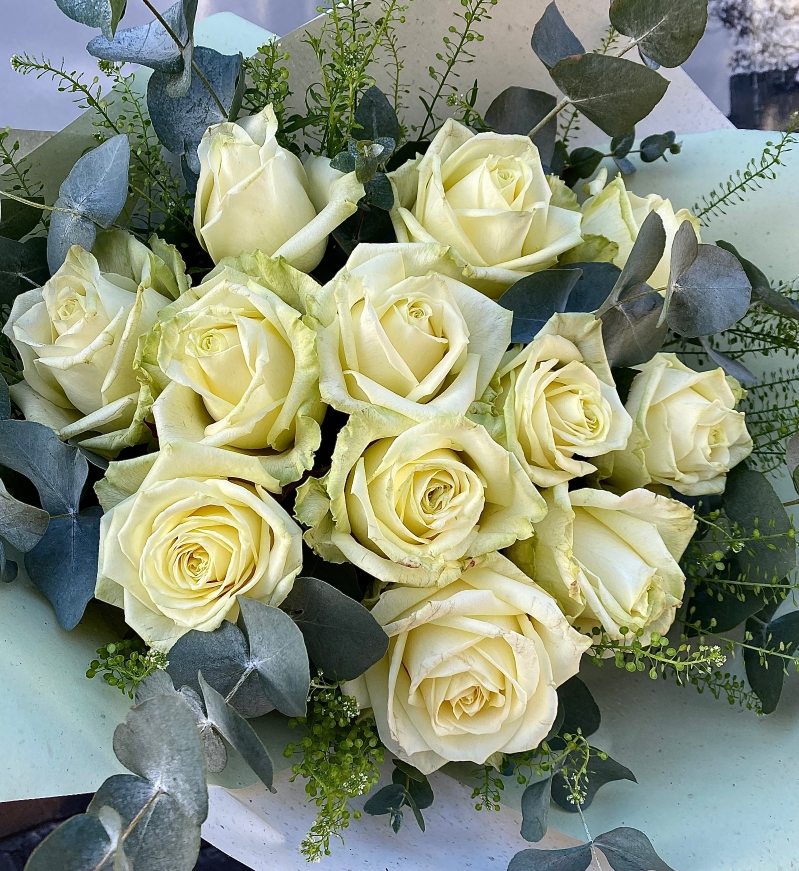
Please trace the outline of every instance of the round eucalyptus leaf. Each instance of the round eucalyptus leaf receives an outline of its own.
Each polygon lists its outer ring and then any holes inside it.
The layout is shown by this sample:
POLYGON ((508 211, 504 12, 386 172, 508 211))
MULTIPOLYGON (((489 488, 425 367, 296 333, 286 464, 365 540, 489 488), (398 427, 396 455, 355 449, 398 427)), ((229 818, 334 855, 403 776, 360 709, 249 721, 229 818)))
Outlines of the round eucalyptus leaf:
POLYGON ((621 159, 626 157, 634 145, 635 139, 635 129, 633 128, 623 135, 615 137, 611 140, 610 149, 614 157, 621 159))
POLYGON ((622 827, 600 835, 594 839, 594 845, 602 851, 610 863, 614 871, 674 871, 656 853, 651 843, 645 834, 633 828, 622 827))
POLYGON ((361 96, 354 118, 355 122, 360 128, 353 131, 356 139, 375 141, 382 137, 389 137, 396 143, 400 138, 400 123, 395 110, 385 95, 379 87, 373 85, 361 96))
POLYGON ((551 796, 551 777, 544 780, 529 784, 523 792, 521 800, 522 822, 520 835, 529 842, 538 842, 545 836, 548 826, 548 820, 551 796))
MULTIPOLYGON (((768 714, 776 710, 780 699, 784 681, 786 662, 782 656, 762 656, 757 650, 744 648, 744 660, 748 682, 761 702, 763 713, 768 714)), ((759 647, 789 656, 793 654, 799 643, 799 611, 794 611, 778 618, 767 621, 762 613, 753 616, 746 622, 746 630, 751 636, 750 644, 754 647, 759 647)))
POLYGON ((581 42, 567 24, 557 6, 556 2, 551 2, 546 8, 543 14, 534 27, 531 43, 534 52, 549 69, 562 59, 574 55, 585 55, 585 50, 581 42))
POLYGON ((601 723, 601 717, 600 710, 588 688, 576 675, 557 688, 558 696, 563 705, 564 715, 559 732, 573 734, 580 728, 584 737, 588 737, 597 731, 601 723))
POLYGON ((610 18, 612 26, 620 33, 638 40, 640 49, 645 56, 666 67, 673 68, 681 65, 689 58, 705 31, 708 14, 708 0, 613 0, 610 9, 610 18))
POLYGON ((400 809, 405 801, 406 792, 405 787, 401 784, 393 783, 382 788, 377 792, 370 796, 364 806, 364 811, 368 814, 375 816, 387 814, 400 809))
POLYGON ((507 871, 586 871, 594 860, 590 845, 585 844, 560 850, 551 850, 527 849, 515 854, 508 867, 507 871))
POLYGON ((513 313, 511 343, 527 343, 531 342, 553 314, 566 311, 570 294, 582 275, 582 270, 571 267, 541 271, 522 278, 500 297, 499 304, 513 313))
POLYGON ((47 530, 50 519, 49 514, 41 509, 21 502, 9 494, 4 483, 0 479, 0 535, 4 538, 15 548, 23 553, 32 549, 40 540, 47 530))
MULTIPOLYGON (((629 769, 609 757, 602 759, 593 748, 587 765, 585 787, 585 798, 579 809, 585 810, 591 805, 597 792, 606 784, 616 781, 626 780, 637 783, 635 776, 629 769)), ((578 813, 578 806, 571 802, 571 786, 561 772, 556 772, 552 778, 552 798, 562 809, 572 813, 578 813)))
POLYGON ((124 14, 127 0, 55 0, 60 10, 71 19, 87 26, 101 29, 106 39, 112 39, 117 26, 124 14))
POLYGON ((25 866, 25 871, 84 871, 106 866, 103 861, 112 849, 111 840, 100 820, 93 816, 82 814, 64 822, 42 841, 34 851, 25 866))

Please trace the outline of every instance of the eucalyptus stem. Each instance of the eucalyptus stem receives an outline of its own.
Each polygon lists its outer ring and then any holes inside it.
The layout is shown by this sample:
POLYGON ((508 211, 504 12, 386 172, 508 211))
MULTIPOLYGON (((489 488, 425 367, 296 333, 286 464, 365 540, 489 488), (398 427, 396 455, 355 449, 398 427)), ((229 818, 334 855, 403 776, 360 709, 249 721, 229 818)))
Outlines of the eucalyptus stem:
MULTIPOLYGON (((204 74, 193 58, 191 64, 192 68, 216 104, 224 118, 228 118, 228 111, 224 106, 204 74)), ((186 46, 179 38, 162 15, 152 4, 149 0, 141 0, 152 13, 179 48, 182 53, 186 46)))
POLYGON ((14 194, 5 190, 0 190, 0 199, 6 197, 20 203, 40 210, 52 212, 62 212, 72 214, 81 214, 71 210, 63 209, 50 206, 42 203, 38 203, 14 194))

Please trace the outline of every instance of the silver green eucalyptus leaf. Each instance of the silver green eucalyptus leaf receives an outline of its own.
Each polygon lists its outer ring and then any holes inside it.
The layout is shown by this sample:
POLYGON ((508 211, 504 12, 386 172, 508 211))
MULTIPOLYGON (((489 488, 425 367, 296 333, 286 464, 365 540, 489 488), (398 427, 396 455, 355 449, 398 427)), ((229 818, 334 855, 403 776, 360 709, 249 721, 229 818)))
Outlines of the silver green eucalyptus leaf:
POLYGON ((200 673, 198 677, 204 700, 208 719, 213 726, 240 755, 264 784, 271 789, 273 780, 273 763, 266 749, 258 736, 249 723, 210 686, 205 681, 200 673))
POLYGON ((593 844, 602 851, 614 871, 674 871, 656 853, 651 843, 645 834, 633 828, 621 827, 600 835, 594 839, 593 844))
POLYGON ((657 73, 643 65, 617 57, 590 53, 579 56, 570 56, 558 61, 550 71, 553 80, 579 111, 610 136, 622 136, 649 114, 666 93, 669 82, 657 73))
POLYGON ((115 730, 113 744, 115 755, 127 769, 156 786, 159 791, 174 800, 188 819, 196 825, 201 825, 207 817, 208 803, 203 752, 194 716, 185 701, 177 695, 158 695, 131 709, 124 723, 115 730))
POLYGON ((111 841, 102 822, 94 816, 83 814, 71 818, 57 828, 39 844, 30 857, 25 867, 25 871, 94 871, 96 869, 109 869, 105 860, 111 850, 111 841))
POLYGON ((512 858, 507 871, 587 871, 593 860, 591 845, 586 844, 560 850, 534 849, 529 849, 521 851, 512 858))
POLYGON ((113 39, 117 27, 125 12, 127 0, 56 0, 56 4, 63 13, 73 20, 90 27, 100 28, 107 40, 113 39))
POLYGON ((551 796, 551 776, 545 779, 528 785, 522 794, 521 805, 522 814, 521 837, 530 842, 538 842, 545 836, 548 826, 548 820, 551 796))
POLYGON ((649 361, 661 349, 669 328, 662 322, 663 298, 647 284, 641 284, 624 291, 610 308, 606 309, 602 316, 603 326, 602 335, 610 367, 632 367, 649 361))
POLYGON ((241 55, 223 55, 209 48, 197 47, 194 53, 194 61, 201 70, 225 109, 223 113, 198 75, 193 75, 187 91, 181 96, 174 98, 169 95, 170 77, 168 73, 154 72, 148 82, 147 103, 154 130, 160 141, 168 151, 185 159, 188 170, 197 175, 200 169, 197 148, 208 126, 226 121, 237 90, 237 83, 241 70, 242 60, 241 55))
POLYGON ((400 138, 400 125, 396 112, 383 92, 376 86, 372 86, 364 94, 360 100, 355 116, 355 123, 361 128, 352 131, 356 139, 374 141, 386 137, 391 138, 396 143, 400 138))
POLYGON ((50 519, 49 514, 41 509, 21 502, 9 494, 4 483, 0 479, 0 535, 19 551, 24 552, 31 550, 40 540, 47 530, 50 519))
POLYGON ((610 22, 617 31, 638 41, 639 48, 646 57, 665 67, 673 68, 681 65, 689 58, 705 31, 708 15, 708 0, 614 0, 610 8, 610 22))
POLYGON ((548 68, 552 68, 557 62, 566 57, 585 54, 585 50, 581 42, 567 24, 554 0, 546 8, 544 13, 535 26, 531 40, 532 49, 538 57, 548 68))
MULTIPOLYGON (((538 90, 516 86, 511 86, 499 94, 490 105, 484 116, 486 123, 498 133, 507 134, 527 135, 556 105, 557 100, 553 95, 538 90)), ((539 150, 543 162, 549 164, 552 159, 557 131, 557 119, 555 117, 534 136, 533 140, 539 150)))
POLYGON ((109 139, 79 159, 61 186, 52 217, 47 244, 47 257, 50 270, 54 274, 63 263, 71 246, 79 245, 90 252, 94 242, 98 226, 107 229, 112 225, 124 207, 128 193, 128 177, 130 157, 130 145, 126 135, 120 134, 109 139))
POLYGON ((725 374, 732 376, 741 383, 745 385, 753 385, 758 383, 759 379, 742 363, 717 350, 709 343, 708 338, 703 336, 699 340, 703 350, 711 361, 724 370, 725 374))
POLYGON ((535 273, 521 279, 502 295, 498 301, 501 306, 513 312, 511 343, 530 343, 554 314, 565 312, 570 294, 582 275, 582 270, 575 268, 569 269, 553 269, 535 273))
POLYGON ((308 656, 302 634, 290 617, 279 609, 239 595, 240 625, 249 645, 250 667, 258 673, 264 692, 279 711, 287 716, 301 716, 305 714, 310 683, 310 670, 308 656))

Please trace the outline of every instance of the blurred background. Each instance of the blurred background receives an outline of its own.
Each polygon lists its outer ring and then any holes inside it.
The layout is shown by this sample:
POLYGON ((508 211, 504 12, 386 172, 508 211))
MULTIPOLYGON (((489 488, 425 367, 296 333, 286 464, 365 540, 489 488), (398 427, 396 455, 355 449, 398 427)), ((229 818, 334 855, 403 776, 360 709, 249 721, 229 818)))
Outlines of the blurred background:
MULTIPOLYGON (((784 129, 792 112, 799 110, 799 0, 710 0, 711 17, 705 36, 684 68, 719 108, 737 127, 757 129, 784 129)), ((56 63, 63 57, 67 68, 95 75, 96 67, 85 51, 88 29, 64 17, 52 0, 3 0, 3 25, 0 36, 0 126, 42 130, 59 130, 81 112, 66 95, 57 92, 50 81, 15 75, 7 60, 12 54, 27 52, 45 55, 56 63)), ((314 17, 319 0, 199 0, 198 19, 223 11, 232 11, 281 36, 314 17)), ((129 3, 124 26, 146 23, 151 17, 143 3, 129 3)))

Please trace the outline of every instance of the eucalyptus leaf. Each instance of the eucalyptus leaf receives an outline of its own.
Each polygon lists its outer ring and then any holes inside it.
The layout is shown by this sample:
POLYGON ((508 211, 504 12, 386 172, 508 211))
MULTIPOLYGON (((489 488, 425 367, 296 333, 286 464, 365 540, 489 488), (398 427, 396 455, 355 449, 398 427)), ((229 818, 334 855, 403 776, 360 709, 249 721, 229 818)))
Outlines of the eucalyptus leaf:
POLYGON ((384 787, 369 797, 364 806, 364 810, 368 815, 377 816, 387 814, 400 809, 405 802, 406 794, 405 787, 401 784, 393 783, 384 787))
POLYGON ((582 274, 580 268, 546 270, 532 274, 521 279, 502 295, 498 301, 500 305, 513 313, 511 343, 530 343, 554 313, 565 312, 569 296, 582 274))
POLYGON ((121 763, 130 771, 148 781, 174 800, 188 819, 196 825, 201 825, 207 817, 208 803, 203 752, 194 716, 185 701, 177 695, 157 695, 131 709, 125 722, 116 728, 113 741, 114 752, 121 763))
POLYGON ((4 545, 0 540, 0 582, 6 583, 10 583, 14 581, 18 574, 18 566, 16 562, 7 559, 4 545))
POLYGON ((674 143, 676 138, 674 131, 669 131, 668 133, 662 134, 654 134, 647 137, 640 143, 640 159, 645 163, 650 163, 664 157, 674 143))
POLYGON ((0 479, 0 535, 4 538, 15 548, 23 553, 32 549, 40 540, 47 530, 50 519, 49 514, 41 509, 21 502, 9 494, 4 483, 0 479))
POLYGON ((635 140, 635 130, 634 128, 621 136, 614 137, 611 142, 610 147, 613 156, 617 158, 624 158, 628 155, 634 144, 635 140))
MULTIPOLYGON (((392 772, 392 782, 404 786, 409 795, 416 805, 418 809, 422 810, 432 806, 434 799, 434 794, 427 777, 421 775, 421 780, 415 778, 409 775, 403 770, 398 767, 392 772)), ((396 765, 398 760, 394 760, 396 765)))
POLYGON ((651 843, 645 834, 635 829, 626 827, 621 827, 600 835, 594 839, 594 845, 602 851, 614 871, 673 871, 656 853, 651 843))
POLYGON ((93 247, 97 226, 107 229, 112 225, 124 207, 128 193, 128 179, 130 156, 130 145, 126 135, 120 134, 110 138, 78 160, 61 186, 52 217, 47 242, 47 257, 50 270, 53 274, 59 269, 72 245, 80 245, 89 251, 93 247))
POLYGON ((651 58, 647 57, 641 50, 639 45, 637 49, 640 58, 644 62, 646 66, 653 70, 657 70, 660 68, 661 64, 651 58))
POLYGON ((637 172, 635 165, 629 160, 630 159, 614 157, 614 162, 621 173, 625 175, 631 175, 637 172))
POLYGON ((793 300, 772 288, 767 277, 754 263, 743 257, 733 245, 723 240, 718 240, 715 245, 733 254, 739 261, 752 287, 752 302, 764 304, 778 313, 795 320, 799 320, 799 305, 793 300))
POLYGON ((507 871, 586 871, 592 862, 593 857, 590 845, 586 844, 560 850, 534 849, 526 849, 514 855, 510 862, 507 871))
POLYGON ((598 731, 601 721, 601 716, 599 708, 585 683, 576 676, 571 678, 560 686, 557 691, 559 699, 563 705, 564 715, 560 730, 561 733, 575 734, 580 729, 584 737, 588 737, 598 731))
POLYGON ((39 494, 42 506, 51 515, 73 514, 78 511, 82 492, 88 473, 88 463, 76 448, 62 443, 51 428, 32 421, 2 420, 0 424, 0 464, 25 476, 34 484, 39 494))
POLYGON ((775 540, 768 541, 760 540, 748 541, 737 556, 748 582, 760 582, 767 585, 784 577, 796 567, 796 542, 790 535, 791 523, 780 498, 765 475, 739 465, 728 474, 724 496, 724 511, 728 518, 736 523, 742 535, 749 538, 757 528, 763 536, 780 536, 775 540))
POLYGON ((588 147, 579 147, 571 152, 569 159, 570 165, 574 170, 579 178, 590 178, 595 172, 604 158, 604 154, 598 150, 588 147))
POLYGON ((685 220, 675 236, 672 247, 671 271, 666 300, 666 315, 669 325, 674 331, 687 338, 711 335, 729 328, 739 321, 748 311, 751 298, 751 284, 737 258, 728 251, 713 245, 698 244, 693 226, 685 220))
POLYGON ((209 720, 203 700, 191 687, 184 686, 178 691, 195 715, 203 747, 207 770, 214 773, 222 772, 227 764, 227 752, 224 742, 209 720))
MULTIPOLYGON (((118 31, 112 41, 101 35, 91 40, 87 46, 88 53, 97 58, 116 63, 136 63, 161 72, 172 73, 181 73, 185 67, 181 49, 160 22, 156 19, 147 24, 118 31)), ((196 13, 197 1, 185 3, 187 8, 184 13, 184 2, 181 0, 163 12, 163 18, 184 45, 190 40, 190 26, 193 30, 193 17, 196 13)))
POLYGON ((239 595, 240 625, 249 646, 249 667, 257 671, 265 694, 280 712, 291 717, 305 715, 310 682, 310 673, 308 655, 302 633, 288 615, 279 609, 239 595))
POLYGON ((244 760, 264 784, 271 789, 273 781, 273 763, 266 749, 258 736, 246 720, 230 705, 225 702, 224 698, 205 681, 200 673, 198 677, 208 717, 214 727, 240 754, 244 760))
POLYGON ((137 824, 125 838, 125 852, 135 871, 191 871, 195 866, 201 843, 200 826, 189 819, 170 795, 159 793, 154 784, 134 775, 116 775, 107 779, 94 796, 87 811, 89 815, 98 816, 104 808, 113 808, 120 817, 123 826, 127 829, 133 820, 141 815, 137 824))
POLYGON ((96 868, 109 868, 102 862, 111 847, 111 841, 101 821, 93 816, 82 814, 69 819, 60 825, 37 846, 25 866, 25 871, 90 871, 96 868))
POLYGON ((745 365, 712 347, 706 337, 702 336, 699 340, 703 350, 711 360, 727 374, 735 378, 741 383, 745 385, 752 385, 757 384, 760 380, 745 365))
POLYGON ((602 333, 608 360, 612 368, 633 367, 649 361, 661 348, 668 332, 667 324, 661 322, 664 299, 647 284, 641 284, 624 291, 615 305, 602 315, 603 327, 602 333))
POLYGON ((522 794, 521 803, 522 821, 520 834, 527 842, 539 842, 545 835, 547 830, 551 795, 551 777, 528 785, 522 794))
MULTIPOLYGON (((715 632, 729 632, 761 610, 763 606, 763 592, 754 590, 750 587, 737 587, 735 592, 731 592, 716 583, 698 590, 691 599, 687 618, 692 624, 699 623, 700 627, 691 634, 701 634, 702 629, 715 632)), ((729 572, 731 582, 740 576, 740 569, 729 572)))
POLYGON ((222 113, 199 76, 193 75, 186 94, 173 98, 170 94, 170 77, 168 73, 154 72, 149 79, 147 92, 147 104, 154 131, 165 148, 172 153, 185 158, 188 169, 195 174, 199 173, 200 167, 197 148, 208 127, 226 121, 237 90, 237 81, 241 71, 241 55, 223 55, 208 47, 197 47, 194 52, 194 61, 206 78, 226 110, 222 113))
MULTIPOLYGON (((42 210, 18 201, 2 197, 2 191, 0 191, 0 237, 18 241, 31 232, 38 226, 43 214, 42 210)), ((44 204, 44 198, 39 196, 27 197, 30 201, 44 204)))
POLYGON ((569 295, 565 312, 593 312, 598 310, 608 297, 615 286, 621 273, 620 269, 612 263, 604 262, 580 262, 568 263, 567 269, 579 269, 582 274, 569 295))
POLYGON ((614 290, 622 291, 640 286, 647 282, 661 261, 666 246, 666 234, 662 219, 654 210, 647 217, 641 227, 632 249, 615 286, 614 290))
POLYGON ((616 781, 626 780, 637 782, 633 772, 610 757, 602 759, 594 748, 591 748, 591 754, 587 764, 585 794, 585 799, 579 807, 571 802, 571 787, 561 772, 554 773, 552 779, 552 798, 562 809, 572 813, 577 813, 579 809, 585 810, 591 805, 598 790, 606 784, 616 781))
POLYGON ((606 55, 590 53, 577 57, 567 57, 557 62, 550 71, 553 80, 579 111, 610 136, 622 136, 648 115, 665 94, 669 83, 662 76, 646 67, 631 61, 606 55))
POLYGON ((552 68, 561 59, 574 55, 582 55, 586 53, 582 44, 573 31, 569 28, 555 2, 551 2, 546 8, 544 13, 535 26, 531 40, 531 45, 535 53, 548 68, 552 68))
MULTIPOLYGON (((487 125, 497 132, 503 134, 527 135, 557 104, 556 96, 537 90, 512 85, 499 94, 492 102, 483 117, 487 125)), ((533 138, 534 144, 538 147, 541 158, 545 164, 550 163, 554 151, 557 132, 557 118, 553 117, 533 138)))
POLYGON ((364 93, 359 102, 354 118, 355 124, 361 128, 354 131, 358 134, 356 138, 374 141, 382 137, 389 137, 396 143, 400 138, 400 123, 395 110, 385 95, 379 87, 373 85, 364 93))
POLYGON ((35 238, 22 242, 0 237, 0 304, 11 307, 15 299, 19 294, 42 286, 50 277, 50 271, 47 260, 47 240, 43 238, 35 238))
POLYGON ((250 657, 247 642, 241 630, 234 624, 224 620, 219 628, 211 632, 192 631, 182 636, 170 650, 167 669, 177 688, 187 686, 199 693, 198 671, 202 672, 208 683, 225 698, 236 686, 239 686, 230 702, 243 717, 250 718, 258 717, 273 710, 273 706, 265 694, 256 670, 249 668, 250 657))
POLYGON ((384 656, 388 647, 388 637, 369 611, 360 604, 330 585, 316 578, 303 577, 295 580, 293 588, 281 607, 296 623, 304 638, 308 653, 316 666, 322 669, 327 676, 350 681, 361 675, 384 656))
POLYGON ((689 58, 705 31, 708 14, 708 0, 613 0, 610 9, 610 22, 618 32, 635 39, 644 54, 663 66, 671 68, 679 66, 689 58))
POLYGON ((423 816, 420 808, 410 791, 406 791, 405 797, 406 803, 411 809, 414 815, 416 821, 421 831, 425 832, 426 828, 423 816))
POLYGON ((746 631, 752 636, 749 645, 775 651, 783 656, 771 655, 767 655, 762 658, 760 652, 748 648, 744 648, 744 660, 748 682, 761 702, 763 713, 768 714, 775 710, 780 700, 787 662, 783 657, 792 655, 799 644, 799 611, 794 611, 774 619, 766 620, 765 615, 759 614, 750 617, 746 624, 746 631))
POLYGON ((101 29, 107 39, 112 39, 118 24, 124 14, 126 6, 126 0, 55 0, 60 10, 71 19, 87 26, 101 29))
POLYGON ((365 198, 367 203, 373 207, 388 212, 394 207, 394 192, 391 183, 385 173, 378 173, 365 184, 365 198))

